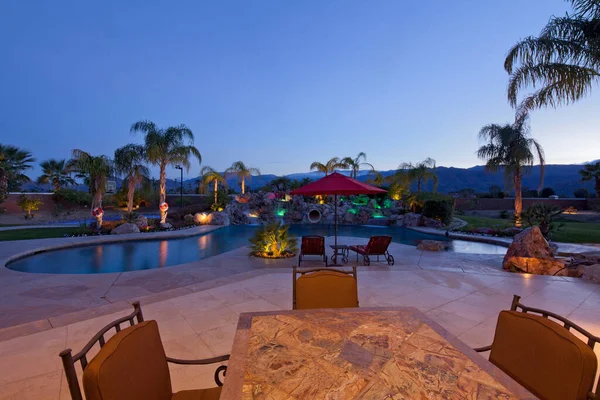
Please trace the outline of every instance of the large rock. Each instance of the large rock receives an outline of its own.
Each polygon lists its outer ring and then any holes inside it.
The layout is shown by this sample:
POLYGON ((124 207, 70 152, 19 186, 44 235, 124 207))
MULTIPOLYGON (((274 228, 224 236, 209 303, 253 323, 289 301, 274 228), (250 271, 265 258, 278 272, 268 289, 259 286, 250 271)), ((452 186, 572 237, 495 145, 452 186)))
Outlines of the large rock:
POLYGON ((565 270, 566 261, 554 258, 553 252, 548 243, 537 226, 532 226, 515 236, 503 260, 503 269, 511 271, 528 273, 542 275, 567 275, 568 271, 565 270))
POLYGON ((344 213, 342 219, 343 223, 350 224, 354 223, 355 218, 356 216, 355 212, 347 211, 349 212, 344 213))
POLYGON ((402 220, 402 226, 408 227, 419 226, 421 221, 422 216, 420 214, 414 213, 407 213, 402 220))
POLYGON ((147 218, 143 215, 139 215, 135 218, 134 223, 140 230, 145 230, 148 226, 148 222, 147 218))
POLYGON ((230 223, 229 216, 224 212, 212 212, 208 217, 208 224, 211 225, 222 225, 226 226, 231 224, 230 223))
POLYGON ((167 222, 163 223, 160 223, 160 227, 163 229, 169 229, 173 228, 173 225, 167 222))
POLYGON ((370 199, 367 205, 367 207, 373 209, 377 208, 377 201, 375 199, 371 199, 371 201, 370 199))
POLYGON ((429 240, 421 240, 417 246, 418 251, 419 250, 426 251, 442 251, 446 249, 447 247, 446 243, 442 242, 443 241, 429 240))
POLYGON ((441 221, 431 218, 424 217, 423 220, 423 226, 428 227, 437 228, 441 228, 443 227, 443 223, 441 221))
POLYGON ((372 216, 372 212, 368 208, 362 207, 357 214, 356 219, 356 223, 363 225, 367 223, 371 217, 372 216))
POLYGON ((140 231, 137 225, 133 223, 125 223, 120 225, 113 229, 112 228, 111 234, 123 234, 140 233, 140 231))

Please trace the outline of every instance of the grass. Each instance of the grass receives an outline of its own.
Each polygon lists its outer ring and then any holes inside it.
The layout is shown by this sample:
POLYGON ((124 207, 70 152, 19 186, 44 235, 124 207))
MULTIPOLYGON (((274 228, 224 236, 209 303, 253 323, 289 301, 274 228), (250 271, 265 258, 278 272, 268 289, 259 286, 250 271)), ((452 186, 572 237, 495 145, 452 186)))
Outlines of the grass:
POLYGON ((45 228, 23 229, 0 231, 0 241, 23 240, 50 238, 57 238, 64 237, 65 234, 73 234, 82 233, 82 229, 78 227, 62 227, 58 228, 45 228))
MULTIPOLYGON (((565 217, 556 218, 556 224, 559 228, 551 233, 551 239, 558 242, 579 243, 600 243, 600 223, 591 223, 571 220, 565 217)), ((503 229, 514 226, 511 219, 505 219, 470 216, 457 216, 467 222, 466 230, 483 227, 498 228, 503 229)))

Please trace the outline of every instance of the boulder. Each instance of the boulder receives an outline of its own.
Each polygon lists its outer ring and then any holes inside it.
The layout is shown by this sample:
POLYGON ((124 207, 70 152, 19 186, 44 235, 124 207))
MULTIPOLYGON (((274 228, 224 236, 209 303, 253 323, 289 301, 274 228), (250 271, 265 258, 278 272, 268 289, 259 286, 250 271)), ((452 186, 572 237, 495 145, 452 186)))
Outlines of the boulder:
POLYGON ((422 221, 423 221, 423 226, 428 227, 437 228, 441 228, 443 227, 443 223, 441 221, 431 218, 424 217, 422 221))
POLYGON ((367 207, 371 209, 373 209, 377 208, 377 201, 375 199, 371 199, 367 204, 367 207))
MULTIPOLYGON (((250 221, 248 216, 246 212, 242 209, 237 207, 233 208, 228 208, 227 212, 230 220, 231 225, 241 225, 248 224, 250 221)), ((207 219, 207 217, 204 218, 207 219)))
POLYGON ((124 223, 112 229, 111 234, 123 234, 140 233, 140 231, 137 225, 133 223, 124 223))
POLYGON ((515 236, 503 260, 503 269, 515 272, 521 272, 542 275, 558 275, 562 276, 568 273, 565 268, 567 264, 566 260, 554 258, 552 250, 540 230, 537 226, 532 226, 515 236))
POLYGON ((169 223, 165 222, 166 223, 161 223, 160 226, 162 229, 169 229, 173 228, 173 225, 169 223))
POLYGON ((408 227, 419 226, 421 221, 422 216, 420 214, 414 213, 408 213, 406 214, 405 214, 403 219, 402 222, 402 226, 408 227))
POLYGON ((442 251, 446 249, 447 248, 447 244, 445 242, 433 240, 421 240, 417 246, 418 251, 419 250, 426 251, 442 251))
POLYGON ((184 214, 184 223, 187 225, 191 225, 195 224, 195 220, 194 215, 190 214, 186 214, 185 216, 184 214))
POLYGON ((396 225, 399 226, 404 226, 404 215, 398 215, 397 219, 396 220, 396 225))
POLYGON ((140 230, 145 230, 148 226, 148 222, 147 218, 143 215, 139 215, 135 218, 134 223, 139 229, 140 230))
POLYGON ((211 225, 221 225, 225 226, 230 225, 230 223, 229 216, 224 212, 212 212, 208 217, 208 224, 211 225))
POLYGON ((356 215, 356 223, 362 225, 367 224, 372 215, 371 211, 368 208, 362 207, 356 215))
POLYGON ((349 211, 343 214, 342 222, 345 223, 350 224, 354 223, 354 222, 356 215, 354 212, 351 212, 349 211))

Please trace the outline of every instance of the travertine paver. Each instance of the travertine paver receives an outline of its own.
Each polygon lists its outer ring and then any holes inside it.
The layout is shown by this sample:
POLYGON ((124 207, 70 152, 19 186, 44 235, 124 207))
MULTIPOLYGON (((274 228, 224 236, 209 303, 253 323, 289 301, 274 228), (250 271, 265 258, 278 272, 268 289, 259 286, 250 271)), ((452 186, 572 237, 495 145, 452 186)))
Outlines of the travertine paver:
MULTIPOLYGON (((359 270, 359 298, 362 307, 415 306, 472 347, 491 343, 498 311, 509 307, 513 293, 522 295, 524 303, 546 308, 569 317, 595 334, 600 334, 600 285, 578 280, 568 280, 537 276, 516 275, 504 273, 492 274, 421 270, 415 266, 394 270, 359 270)), ((206 357, 230 352, 239 312, 248 311, 267 311, 291 308, 292 272, 275 270, 263 275, 142 306, 146 319, 157 319, 167 354, 177 357, 206 357)), ((0 342, 0 399, 68 399, 66 384, 62 375, 58 353, 66 346, 78 349, 100 328, 108 321, 129 312, 129 307, 119 312, 6 341, 0 342)), ((173 386, 177 389, 212 386, 212 369, 208 367, 186 367, 178 366, 172 369, 173 386)))

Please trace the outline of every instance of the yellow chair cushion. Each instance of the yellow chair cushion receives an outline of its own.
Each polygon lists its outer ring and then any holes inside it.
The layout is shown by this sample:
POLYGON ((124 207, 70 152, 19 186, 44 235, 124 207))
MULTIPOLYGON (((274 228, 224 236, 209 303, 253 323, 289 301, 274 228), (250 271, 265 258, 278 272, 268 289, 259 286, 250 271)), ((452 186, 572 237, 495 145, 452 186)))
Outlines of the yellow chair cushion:
POLYGON ((593 387, 598 361, 592 349, 562 326, 541 316, 514 311, 502 311, 499 316, 489 360, 538 397, 548 400, 585 400, 593 387))
POLYGON ((358 307, 358 292, 356 279, 351 275, 333 271, 317 271, 319 272, 310 273, 303 275, 296 280, 296 309, 338 308, 345 308, 358 307))
POLYGON ((172 396, 171 400, 219 400, 221 392, 221 387, 214 387, 214 388, 194 390, 190 390, 180 391, 176 393, 172 396))
POLYGON ((151 320, 130 327, 121 331, 110 338, 99 352, 89 363, 83 374, 83 385, 87 400, 131 400, 135 399, 154 400, 170 400, 172 396, 172 389, 167 361, 160 337, 157 322, 151 320))

